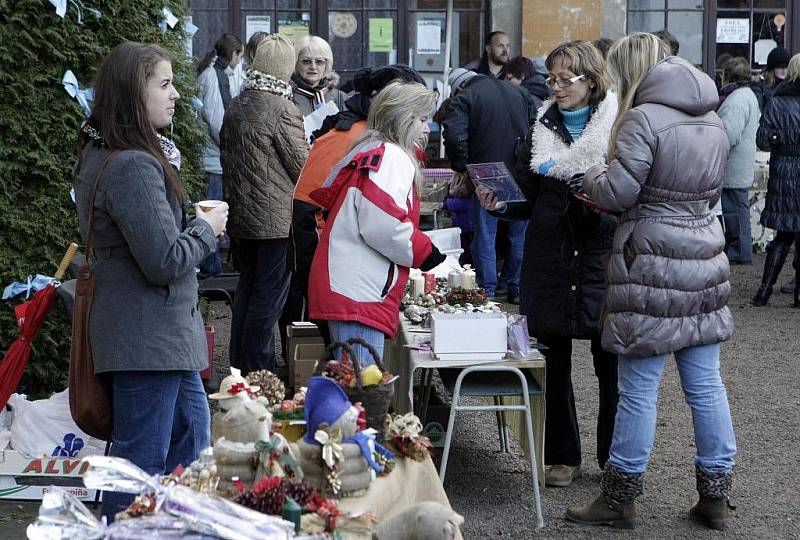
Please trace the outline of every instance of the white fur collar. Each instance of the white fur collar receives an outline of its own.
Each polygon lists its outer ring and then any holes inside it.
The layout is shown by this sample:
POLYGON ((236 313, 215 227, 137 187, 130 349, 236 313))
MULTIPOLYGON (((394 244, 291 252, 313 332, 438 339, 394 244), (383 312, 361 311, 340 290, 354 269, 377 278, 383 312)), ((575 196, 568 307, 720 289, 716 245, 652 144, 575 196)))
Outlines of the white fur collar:
POLYGON ((546 176, 562 180, 568 180, 577 174, 583 173, 593 165, 605 163, 610 134, 618 109, 617 95, 610 91, 592 114, 589 121, 578 140, 568 145, 550 128, 540 121, 545 112, 552 106, 556 106, 554 98, 550 98, 541 107, 533 128, 530 169, 537 174, 540 166, 552 159, 555 163, 549 170, 546 176))

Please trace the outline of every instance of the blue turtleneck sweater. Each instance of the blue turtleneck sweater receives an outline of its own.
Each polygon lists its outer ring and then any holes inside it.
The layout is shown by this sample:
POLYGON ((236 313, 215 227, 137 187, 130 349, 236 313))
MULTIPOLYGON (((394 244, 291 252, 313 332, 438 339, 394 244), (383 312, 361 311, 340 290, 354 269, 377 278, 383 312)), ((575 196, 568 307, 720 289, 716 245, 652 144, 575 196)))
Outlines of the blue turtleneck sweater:
POLYGON ((575 142, 580 137, 589 119, 590 107, 591 106, 587 105, 579 109, 572 111, 564 110, 559 108, 564 124, 571 136, 575 142))

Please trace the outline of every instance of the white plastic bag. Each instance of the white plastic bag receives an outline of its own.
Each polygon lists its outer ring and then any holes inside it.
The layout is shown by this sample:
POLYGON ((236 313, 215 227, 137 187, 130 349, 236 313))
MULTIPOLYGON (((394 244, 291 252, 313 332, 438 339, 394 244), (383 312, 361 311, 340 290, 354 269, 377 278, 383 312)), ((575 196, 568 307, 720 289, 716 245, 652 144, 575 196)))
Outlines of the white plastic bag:
POLYGON ((62 457, 81 457, 92 454, 104 453, 105 443, 88 435, 79 429, 73 420, 70 411, 68 389, 54 394, 47 400, 28 401, 24 396, 13 394, 8 401, 14 412, 11 427, 11 446, 17 451, 31 457, 47 456, 62 457))

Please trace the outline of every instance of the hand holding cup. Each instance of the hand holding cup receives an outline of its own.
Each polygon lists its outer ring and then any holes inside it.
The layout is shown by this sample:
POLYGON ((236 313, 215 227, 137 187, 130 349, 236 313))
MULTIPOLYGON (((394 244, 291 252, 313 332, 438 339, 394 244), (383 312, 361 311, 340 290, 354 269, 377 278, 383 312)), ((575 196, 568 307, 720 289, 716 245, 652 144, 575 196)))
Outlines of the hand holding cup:
POLYGON ((202 219, 208 223, 217 237, 221 236, 224 234, 228 216, 228 205, 226 202, 217 200, 204 200, 195 205, 196 214, 199 219, 202 219))

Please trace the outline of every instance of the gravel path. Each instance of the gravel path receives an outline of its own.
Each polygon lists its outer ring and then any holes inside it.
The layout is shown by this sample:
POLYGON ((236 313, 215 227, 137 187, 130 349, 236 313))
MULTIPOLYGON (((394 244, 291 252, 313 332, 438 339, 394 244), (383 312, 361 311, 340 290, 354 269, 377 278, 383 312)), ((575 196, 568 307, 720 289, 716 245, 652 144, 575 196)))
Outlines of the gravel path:
MULTIPOLYGON (((758 285, 764 256, 757 256, 754 265, 733 267, 733 296, 730 304, 736 323, 735 338, 723 346, 722 370, 730 399, 739 448, 733 497, 737 508, 728 533, 715 533, 695 526, 686 520, 686 512, 695 499, 693 463, 694 447, 690 414, 682 396, 674 363, 669 363, 662 382, 656 442, 646 480, 646 493, 638 500, 639 528, 630 532, 581 527, 567 523, 562 517, 566 506, 590 501, 598 492, 599 469, 594 459, 594 423, 596 416, 596 385, 587 342, 576 342, 573 378, 579 419, 583 434, 584 476, 567 488, 548 488, 541 491, 546 528, 536 532, 529 469, 516 441, 512 441, 512 453, 500 454, 493 414, 460 413, 445 487, 454 508, 467 518, 462 530, 466 539, 499 538, 698 538, 800 538, 800 494, 792 482, 798 475, 798 449, 800 445, 800 392, 796 362, 800 348, 800 337, 797 332, 800 310, 792 310, 790 296, 777 293, 767 308, 753 308, 747 303, 758 285)), ((36 517, 37 503, 0 502, 0 539, 24 538, 25 525, 36 517)), ((216 326, 218 354, 226 361, 229 312, 224 304, 214 303, 209 320, 216 326)), ((780 282, 790 277, 791 268, 786 268, 780 282)))

